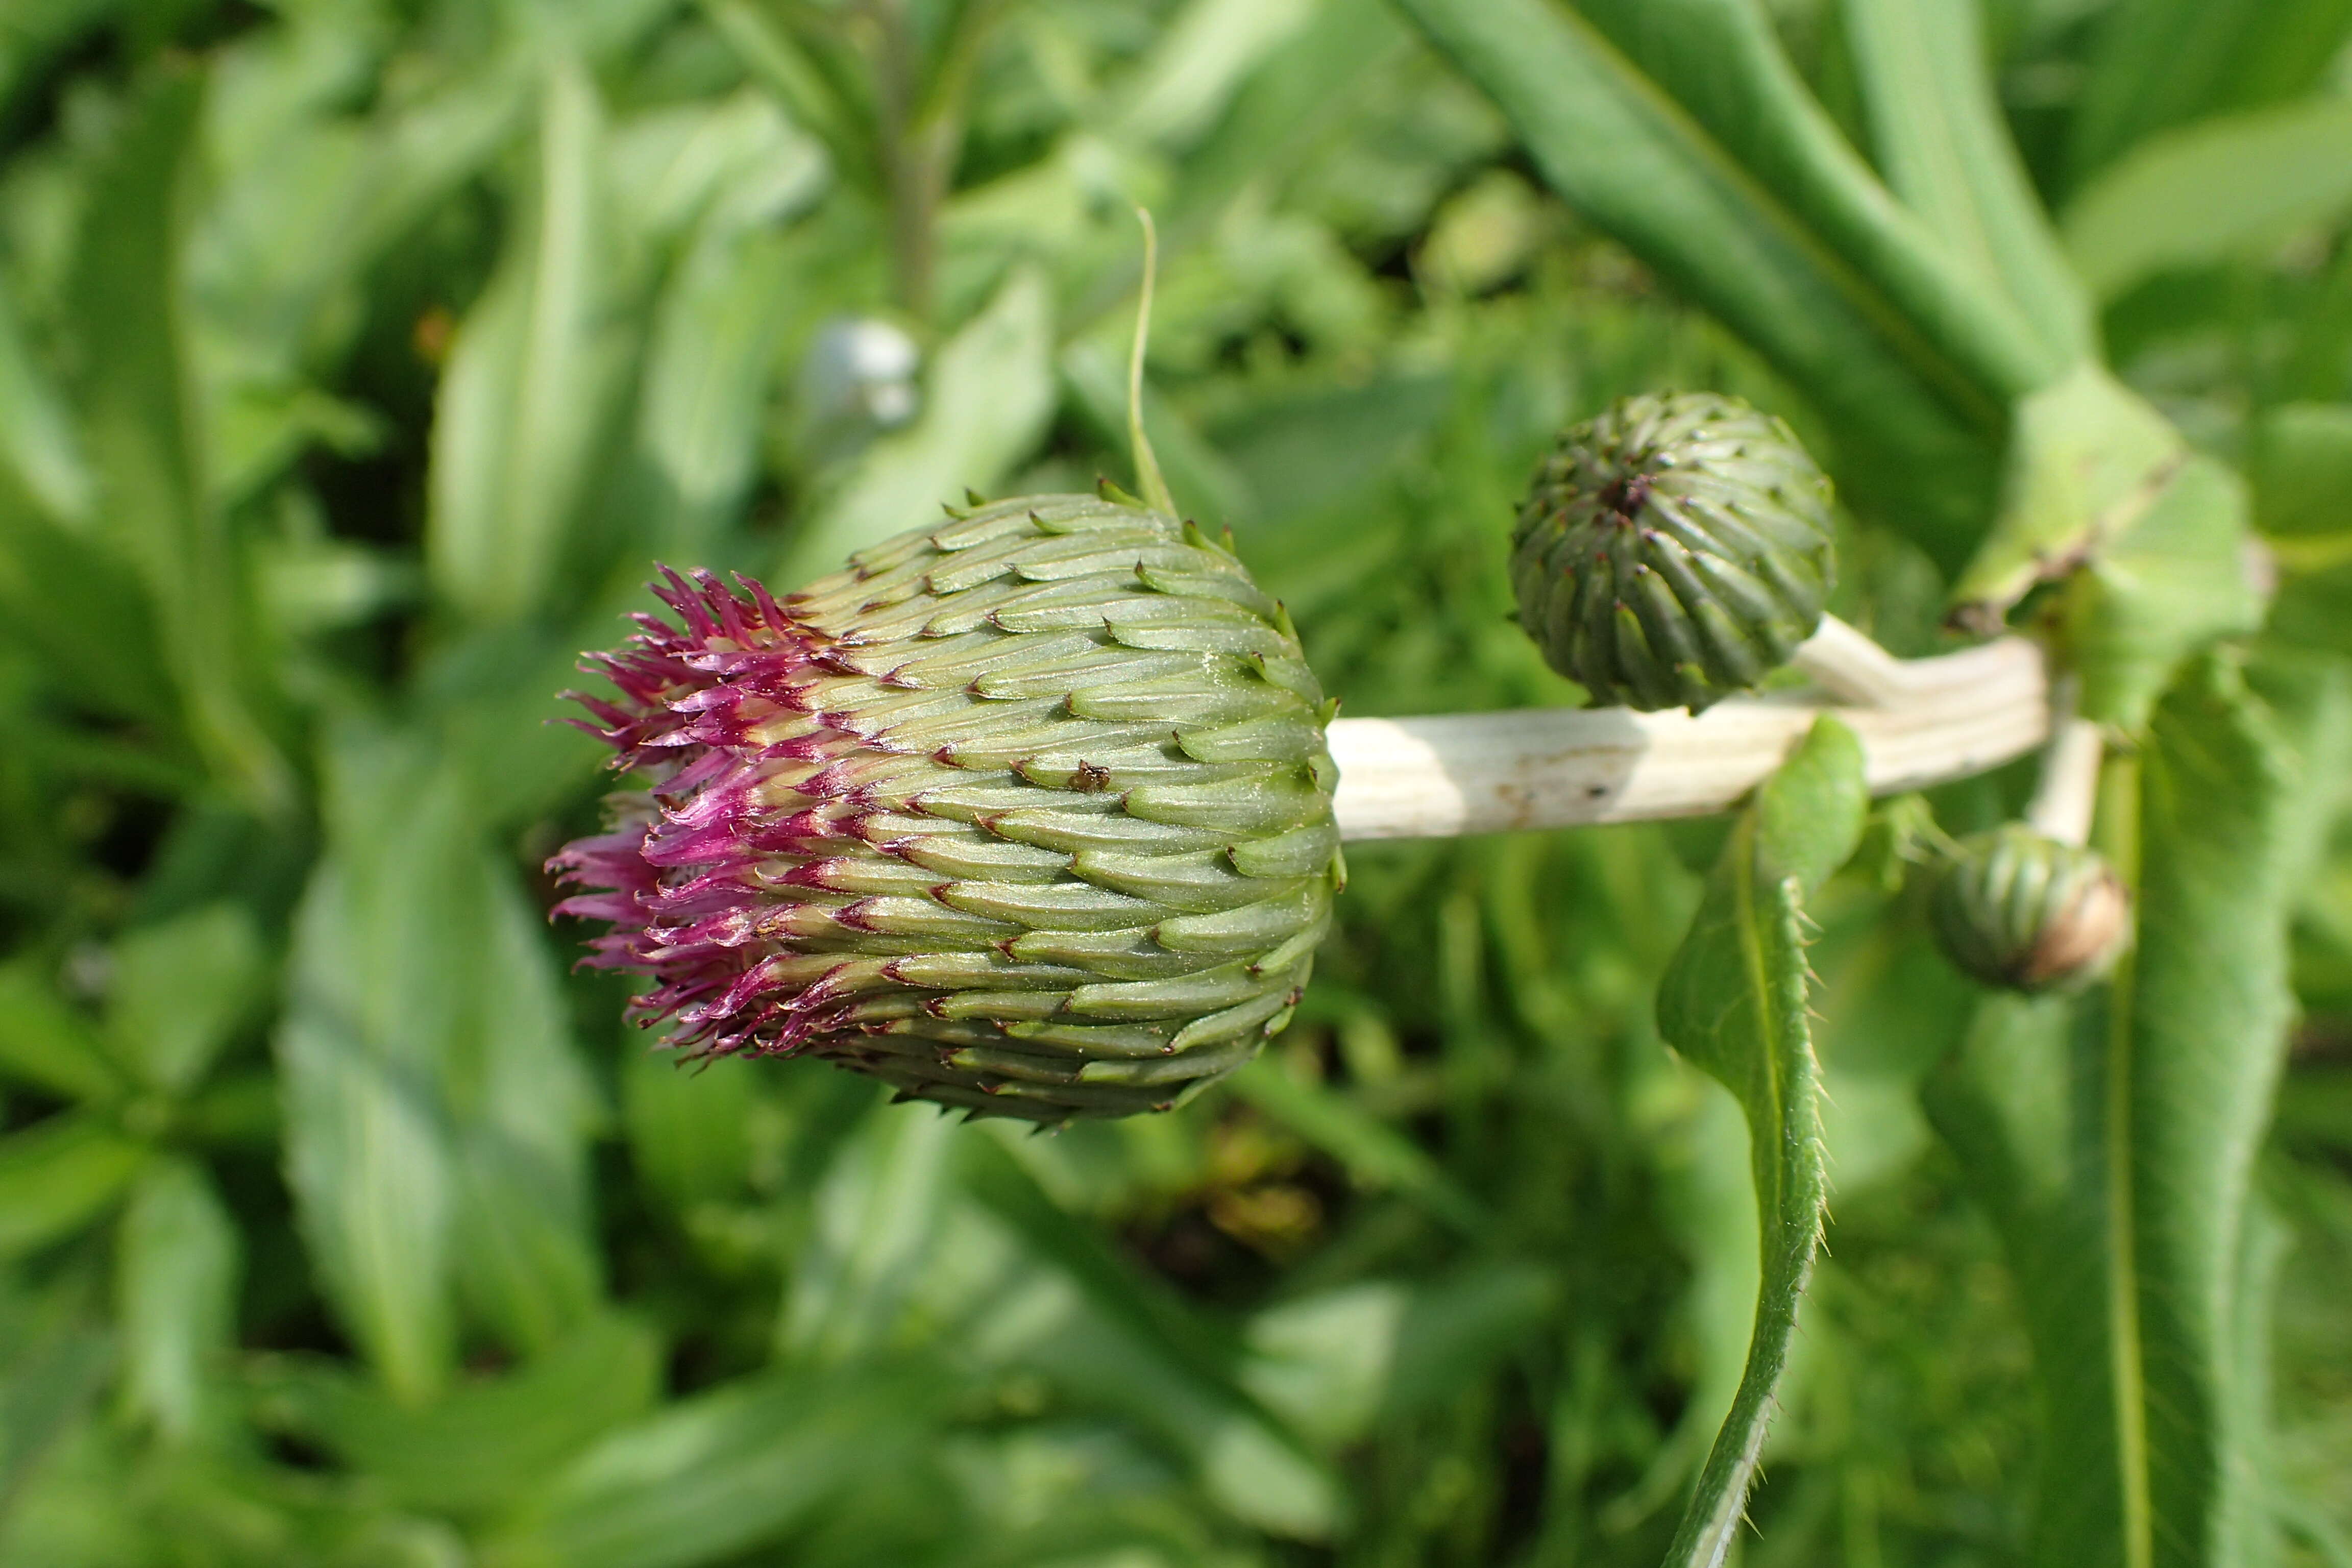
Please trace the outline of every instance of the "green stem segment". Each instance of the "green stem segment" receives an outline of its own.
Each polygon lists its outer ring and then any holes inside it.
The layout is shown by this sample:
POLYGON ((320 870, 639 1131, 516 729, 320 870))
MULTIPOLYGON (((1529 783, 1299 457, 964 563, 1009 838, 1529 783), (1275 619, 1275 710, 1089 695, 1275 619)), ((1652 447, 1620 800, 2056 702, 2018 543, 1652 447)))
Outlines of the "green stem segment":
POLYGON ((1145 258, 1137 317, 1129 365, 1128 414, 1131 447, 1141 499, 1151 508, 1174 517, 1177 508, 1147 434, 1143 415, 1143 375, 1155 282, 1157 252, 1156 227, 1149 210, 1138 205, 1136 212, 1144 233, 1145 258))

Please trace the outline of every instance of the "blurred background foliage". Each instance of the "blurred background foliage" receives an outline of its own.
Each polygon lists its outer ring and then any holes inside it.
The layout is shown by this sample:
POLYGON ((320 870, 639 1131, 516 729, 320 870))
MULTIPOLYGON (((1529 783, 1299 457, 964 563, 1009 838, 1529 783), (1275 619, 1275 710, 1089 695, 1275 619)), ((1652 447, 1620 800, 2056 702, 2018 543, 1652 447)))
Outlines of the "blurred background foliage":
MULTIPOLYGON (((1505 531, 1525 476, 1559 426, 1642 387, 1733 389, 1828 439, 1821 412, 1545 190, 1497 111, 1372 0, 6 0, 0 57, 0 1562, 47 1564, 1095 1565, 1654 1563, 1739 1373, 1758 1266, 1738 1110, 1656 1042, 1651 1000, 1722 829, 1707 823, 1359 848, 1342 921, 1297 1024, 1264 1061, 1178 1115, 1033 1138, 880 1105, 865 1081, 804 1065, 730 1062, 683 1074, 619 1024, 619 984, 565 972, 580 931, 546 927, 545 855, 594 823, 600 749, 550 720, 576 649, 614 642, 656 559, 797 580, 957 498, 1124 480, 1122 370, 1149 204, 1163 236, 1149 417, 1174 489, 1292 606, 1323 679, 1359 715, 1577 701, 1506 619, 1505 531)), ((2205 447, 2246 468, 2283 574, 2273 643, 2352 651, 2352 4, 1990 0, 1984 31, 2003 107, 2125 377, 2205 447)), ((1916 1098, 1971 1003, 1930 950, 1892 853, 1869 851, 1816 904, 1834 1209, 1744 1561, 1866 1567, 2021 1562, 2034 1456, 2026 1337, 1998 1247, 1916 1098)), ((2302 1024, 2261 1184, 2292 1234, 2278 1305, 2275 1481, 2301 1562, 2352 1558, 2352 854, 2317 865, 2297 927, 2302 1024)), ((1854 485, 1839 610, 1906 654, 1937 647, 1950 541, 1885 498, 1850 435, 1835 457, 1854 485)), ((1857 147, 1894 158, 1857 81, 1853 5, 1780 0, 1782 40, 1857 147)), ((1938 794, 1953 830, 1996 820, 2025 784, 2014 772, 1938 794)))

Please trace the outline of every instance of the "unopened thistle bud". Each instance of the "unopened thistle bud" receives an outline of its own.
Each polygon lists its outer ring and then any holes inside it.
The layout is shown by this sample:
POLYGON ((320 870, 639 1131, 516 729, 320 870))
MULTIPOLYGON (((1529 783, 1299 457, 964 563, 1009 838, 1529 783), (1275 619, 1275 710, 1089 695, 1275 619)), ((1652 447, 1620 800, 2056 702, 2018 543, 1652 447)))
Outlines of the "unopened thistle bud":
POLYGON ((1833 575, 1830 484, 1785 425, 1736 399, 1706 393, 1631 396, 1569 432, 1538 471, 1514 533, 1511 570, 1520 620, 1555 669, 1585 686, 1596 705, 1700 709, 1754 684, 1780 665, 1819 625, 1833 575))
POLYGON ((1946 953, 1958 968, 1985 984, 2030 993, 2072 987, 2097 978, 2110 966, 2127 939, 2130 926, 2129 895, 2108 862, 2095 851, 2051 839, 2021 822, 1964 839, 1935 888, 1932 901, 1933 923, 1946 953))
POLYGON ((1288 619, 1233 557, 1190 524, 1126 500, 1050 495, 998 502, 863 551, 848 568, 779 602, 753 582, 732 591, 704 573, 656 588, 682 626, 646 615, 626 647, 591 662, 620 689, 618 702, 582 697, 625 768, 650 785, 610 799, 611 831, 565 847, 550 866, 593 891, 565 900, 559 911, 612 923, 587 963, 651 976, 656 984, 632 1006, 640 1023, 670 1020, 669 1043, 688 1056, 811 1055, 889 1081, 908 1097, 1048 1122, 1169 1108, 1248 1059, 1291 1016, 1343 879, 1324 730, 1330 713, 1288 619))

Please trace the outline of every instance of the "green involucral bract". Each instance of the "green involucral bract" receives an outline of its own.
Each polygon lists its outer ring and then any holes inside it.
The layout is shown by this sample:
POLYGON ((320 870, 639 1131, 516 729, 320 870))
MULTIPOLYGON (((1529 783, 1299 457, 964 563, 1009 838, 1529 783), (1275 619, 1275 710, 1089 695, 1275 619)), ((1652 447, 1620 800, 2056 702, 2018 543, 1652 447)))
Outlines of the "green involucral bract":
POLYGON ((1625 398, 1594 419, 1571 428, 1539 468, 1517 519, 1511 571, 1520 619, 1554 668, 1588 688, 1594 704, 1698 710, 1760 681, 1817 628, 1833 576, 1830 484, 1785 425, 1736 399, 1711 394, 1677 394, 1625 398))
POLYGON ((1933 924, 1947 954, 1958 967, 1984 984, 2029 993, 2082 985, 2104 973, 2120 952, 2130 931, 2129 895, 2107 860, 2094 850, 2054 841, 2020 822, 1964 839, 1934 889, 1933 924))
POLYGON ((1328 708, 1286 613, 1194 525, 1124 500, 1063 495, 1009 500, 886 541, 781 604, 754 583, 732 592, 705 573, 656 589, 684 628, 647 616, 626 648, 592 662, 622 690, 619 703, 583 699, 625 767, 651 786, 612 797, 613 831, 567 847, 551 864, 591 889, 562 908, 613 925, 589 962, 654 976, 637 1016, 673 1019, 670 1043, 690 1055, 812 1055, 889 1081, 910 1098, 1043 1121, 1169 1109, 1247 1060, 1292 1015, 1344 879, 1325 734, 1328 708))

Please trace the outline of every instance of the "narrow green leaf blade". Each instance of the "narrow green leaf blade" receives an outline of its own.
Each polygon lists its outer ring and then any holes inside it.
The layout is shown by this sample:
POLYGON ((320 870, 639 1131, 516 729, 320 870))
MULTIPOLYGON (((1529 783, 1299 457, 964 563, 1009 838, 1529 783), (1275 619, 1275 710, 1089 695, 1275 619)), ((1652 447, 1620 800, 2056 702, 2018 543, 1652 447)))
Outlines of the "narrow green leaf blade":
POLYGON ((406 1404, 422 1405, 442 1391, 454 1366, 456 1329, 449 1293, 455 1180, 446 1136, 417 1081, 379 1058, 332 1019, 298 1009, 278 1033, 276 1046, 284 1098, 287 1172, 308 1252, 328 1298, 394 1397, 406 1404))
POLYGON ((484 1568, 675 1568, 726 1561, 789 1531, 847 1487, 912 1468, 949 1383, 933 1369, 868 1368, 824 1375, 775 1374, 673 1404, 650 1418, 608 1436, 516 1509, 513 1521, 494 1533, 481 1550, 484 1568))
POLYGON ((122 1337, 122 1394, 127 1407, 169 1439, 184 1439, 198 1430, 216 1402, 218 1382, 233 1343, 240 1242, 233 1217, 202 1169, 184 1160, 169 1159, 152 1163, 142 1177, 123 1216, 119 1237, 117 1301, 122 1337))
POLYGON ((944 1217, 951 1185, 950 1158, 956 1126, 946 1114, 913 1108, 895 1114, 871 1110, 844 1142, 814 1199, 814 1233, 796 1257, 786 1313, 779 1324, 779 1347, 794 1358, 819 1364, 839 1363, 891 1342, 944 1217))
POLYGON ((184 190, 204 95, 204 79, 190 70, 161 72, 138 96, 94 173, 67 307, 82 374, 78 397, 107 542, 142 575, 184 711, 185 730, 209 764, 252 805, 274 808, 289 803, 295 780, 256 710, 249 607, 239 541, 229 516, 211 504, 205 471, 205 420, 193 400, 179 262, 186 227, 184 190))
MULTIPOLYGON (((2000 277, 1974 268, 1975 258, 1938 224, 1946 211, 1898 205, 1815 100, 1783 48, 1766 7, 1753 0, 1579 0, 1581 10, 1713 136, 1716 157, 1738 164, 1786 207, 1830 256, 1819 262, 1867 316, 1892 309, 1874 324, 1931 381, 1954 372, 1968 378, 1977 393, 2002 402, 2046 382, 2074 357, 2036 338, 2036 325, 2003 290, 2000 277), (1952 372, 1929 372, 1927 353, 1944 357, 1952 372), (1900 331, 1906 326, 1921 342, 1904 345, 1900 331)), ((1938 83, 1936 101, 1907 106, 1920 130, 1966 112, 1964 84, 1938 83)), ((1947 61, 1947 77, 1972 75, 1947 61)))
POLYGON ((7 287, 0 282, 0 463, 5 463, 27 493, 38 501, 52 520, 68 523, 86 523, 94 483, 63 395, 35 357, 7 287))
POLYGON ((75 1100, 101 1102, 120 1097, 130 1086, 101 1044, 100 1035, 66 1005, 30 959, 20 959, 0 967, 0 1075, 75 1100))
POLYGON ((411 1508, 472 1514, 499 1512, 554 1478, 563 1467, 612 1430, 646 1415, 661 1395, 661 1343, 642 1325, 605 1315, 584 1322, 543 1352, 502 1376, 460 1384, 425 1409, 407 1409, 331 1363, 307 1359, 264 1365, 255 1382, 263 1422, 320 1444, 411 1508))
POLYGON ((0 1139, 0 1259, 15 1258, 64 1238, 94 1220, 124 1192, 148 1157, 148 1148, 112 1131, 97 1119, 75 1112, 55 1116, 0 1139))
POLYGON ((1824 718, 1741 818, 1727 844, 1689 933, 1661 984, 1657 1016, 1664 1038, 1733 1091, 1749 1121, 1755 1196, 1762 1231, 1762 1268, 1748 1363, 1731 1410, 1706 1463, 1668 1560, 1671 1564, 1719 1565, 1730 1550, 1759 1461, 1822 1223, 1828 1190, 1818 1115, 1818 1072, 1809 1033, 1802 901, 1860 843, 1867 805, 1860 744, 1846 728, 1824 718))
POLYGON ((1840 464, 1841 479, 1903 510, 1951 555, 1972 531, 2002 406, 2060 372, 2002 299, 1977 284, 1885 193, 1802 88, 1759 14, 1742 0, 1696 0, 1635 7, 1618 0, 1587 7, 1610 27, 1541 0, 1396 0, 1448 57, 1501 108, 1545 177, 1569 203, 1735 330, 1856 438, 1840 464))
POLYGON ((620 260, 603 184, 604 115, 593 85, 579 64, 553 66, 541 100, 536 199, 529 219, 510 240, 495 278, 460 328, 436 405, 429 481, 425 566, 436 595, 471 618, 496 621, 525 616, 547 607, 565 571, 617 392, 625 358, 626 317, 613 309, 611 272, 620 260))
POLYGON ((1994 93, 1976 0, 1847 0, 1844 12, 1865 96, 1878 162, 1895 193, 1941 237, 1957 259, 2003 294, 2032 324, 2044 348, 2063 363, 2079 361, 2095 352, 2092 304, 2067 263, 2010 134, 1994 93))
POLYGON ((2095 33, 2065 152, 2069 182, 2077 185, 2158 132, 2229 110, 2256 108, 2316 87, 2352 25, 2352 6, 2340 0, 2127 0, 2110 8, 2095 33))
POLYGON ((2001 995, 1979 1003, 1962 1047, 1923 1084, 1923 1106, 1933 1127, 1953 1150, 1974 1196, 2000 1234, 2032 1342, 2042 1432, 2034 1485, 2031 1561, 2040 1568, 2121 1568, 2126 1562, 2116 1372, 2108 1309, 2116 1284, 2101 1173, 2104 1145, 2100 1043, 2068 998, 2001 995))
POLYGON ((1467 1236, 1480 1235, 1490 1220, 1486 1212, 1418 1143, 1329 1088, 1303 1083, 1286 1074, 1276 1061, 1260 1056, 1227 1079, 1234 1093, 1343 1163, 1353 1181, 1370 1191, 1392 1190, 1405 1195, 1467 1236))
POLYGON ((2301 230, 2332 223, 2352 207, 2352 102, 2339 98, 2314 98, 2292 104, 2200 122, 2148 142, 2106 171, 2065 207, 2063 228, 2065 249, 2086 283, 2103 300, 2114 300, 2156 272, 2256 256, 2301 230))
POLYGON ((176 1096, 191 1090, 239 1026, 246 1023, 267 982, 267 958, 250 917, 239 906, 220 902, 163 923, 133 930, 115 944, 107 1024, 121 1057, 152 1087, 176 1096))

